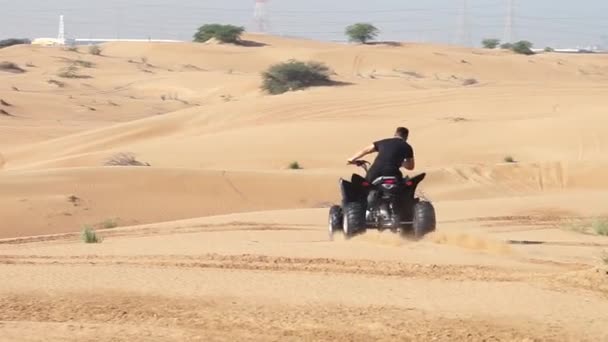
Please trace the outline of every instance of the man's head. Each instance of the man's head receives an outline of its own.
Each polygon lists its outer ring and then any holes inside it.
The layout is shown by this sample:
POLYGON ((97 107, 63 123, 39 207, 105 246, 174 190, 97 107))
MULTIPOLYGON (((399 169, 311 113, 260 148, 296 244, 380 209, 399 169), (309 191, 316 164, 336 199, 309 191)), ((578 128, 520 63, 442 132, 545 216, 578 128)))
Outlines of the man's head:
POLYGON ((407 140, 409 135, 409 131, 407 128, 403 127, 398 127, 395 132, 395 136, 398 137, 402 138, 403 140, 407 140))

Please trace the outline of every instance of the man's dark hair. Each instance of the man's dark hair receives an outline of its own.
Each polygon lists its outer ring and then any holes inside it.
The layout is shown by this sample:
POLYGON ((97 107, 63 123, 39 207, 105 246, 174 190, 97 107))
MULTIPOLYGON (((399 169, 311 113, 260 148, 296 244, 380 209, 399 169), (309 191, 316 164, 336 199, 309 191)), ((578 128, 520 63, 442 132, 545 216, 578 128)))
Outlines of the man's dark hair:
POLYGON ((403 127, 398 127, 396 130, 395 135, 400 137, 404 139, 407 139, 409 135, 409 131, 407 128, 403 127))

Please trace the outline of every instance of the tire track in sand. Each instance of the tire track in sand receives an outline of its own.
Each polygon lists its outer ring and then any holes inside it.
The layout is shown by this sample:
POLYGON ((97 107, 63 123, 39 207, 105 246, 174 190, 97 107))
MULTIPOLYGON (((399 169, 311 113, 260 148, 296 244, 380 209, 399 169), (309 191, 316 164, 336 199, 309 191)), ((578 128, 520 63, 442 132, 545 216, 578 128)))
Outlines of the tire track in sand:
MULTIPOLYGON (((194 233, 207 232, 254 231, 296 231, 314 230, 311 225, 301 225, 292 224, 288 226, 284 225, 247 222, 226 222, 228 223, 208 224, 185 224, 181 226, 175 226, 165 227, 161 224, 157 224, 146 226, 105 229, 100 229, 96 232, 103 234, 103 238, 112 237, 137 237, 194 233)), ((0 245, 16 245, 45 242, 64 241, 73 241, 81 236, 79 232, 67 233, 35 236, 0 239, 0 245)))
POLYGON ((338 340, 359 341, 390 340, 413 341, 448 341, 455 340, 478 341, 500 340, 517 341, 557 341, 574 334, 556 323, 532 322, 519 318, 504 320, 489 317, 479 318, 449 318, 407 307, 377 305, 364 307, 334 304, 314 305, 298 305, 261 302, 249 299, 226 297, 211 297, 198 299, 155 296, 144 296, 138 293, 104 291, 93 296, 87 293, 17 294, 0 297, 0 315, 6 323, 0 322, 0 328, 7 328, 9 334, 20 336, 25 332, 44 335, 47 341, 51 335, 54 342, 73 338, 100 341, 128 341, 146 336, 146 340, 213 341, 231 341, 236 340, 259 341, 334 341, 338 340), (346 322, 359 322, 355 324, 343 324, 346 322))
MULTIPOLYGON (((320 258, 303 258, 246 254, 236 255, 204 254, 195 256, 181 255, 114 256, 87 255, 63 256, 23 255, 0 255, 0 264, 9 265, 41 265, 64 266, 79 265, 102 266, 140 266, 203 269, 226 269, 260 271, 289 272, 302 272, 332 274, 351 274, 372 276, 450 280, 495 281, 522 281, 554 274, 556 269, 544 271, 532 271, 476 265, 445 265, 408 263, 397 261, 387 261, 320 258)), ((565 269, 573 270, 581 270, 589 267, 582 265, 571 266, 562 265, 561 274, 565 269)))
POLYGON ((331 275, 336 274, 344 274, 373 277, 393 277, 407 279, 421 279, 445 281, 514 282, 522 282, 564 293, 569 293, 573 290, 583 290, 601 298, 608 298, 608 272, 588 265, 564 264, 556 262, 528 261, 534 264, 544 264, 549 267, 545 270, 529 270, 491 266, 450 264, 446 265, 407 263, 396 261, 356 260, 348 259, 283 257, 247 254, 237 255, 206 254, 195 256, 173 255, 123 256, 76 255, 72 256, 16 255, 0 255, 0 265, 15 266, 50 266, 65 267, 85 265, 91 267, 131 267, 172 268, 196 270, 212 269, 283 273, 290 272, 331 275))

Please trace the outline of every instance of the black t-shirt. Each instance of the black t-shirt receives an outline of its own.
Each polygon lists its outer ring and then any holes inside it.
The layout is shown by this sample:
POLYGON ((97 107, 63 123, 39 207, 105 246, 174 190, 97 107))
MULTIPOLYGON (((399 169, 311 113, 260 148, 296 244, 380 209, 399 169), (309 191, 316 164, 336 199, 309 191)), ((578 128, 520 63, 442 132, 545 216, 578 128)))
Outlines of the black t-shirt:
POLYGON ((398 171, 402 165, 405 159, 409 159, 414 157, 413 149, 407 142, 400 138, 390 138, 374 142, 374 145, 378 154, 373 164, 372 168, 378 172, 388 171, 386 172, 398 171))

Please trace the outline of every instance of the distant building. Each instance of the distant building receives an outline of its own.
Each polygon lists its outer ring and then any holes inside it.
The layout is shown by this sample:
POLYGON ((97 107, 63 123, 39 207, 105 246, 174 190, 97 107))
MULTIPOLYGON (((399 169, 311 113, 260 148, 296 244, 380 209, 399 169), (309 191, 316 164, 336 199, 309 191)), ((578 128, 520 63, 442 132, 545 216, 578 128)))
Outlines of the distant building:
POLYGON ((38 38, 34 39, 31 43, 32 45, 47 46, 63 46, 67 45, 71 46, 78 45, 90 45, 103 43, 108 42, 182 42, 178 40, 147 39, 92 39, 82 39, 66 38, 65 29, 65 24, 63 15, 61 15, 59 22, 59 30, 57 38, 38 38))
MULTIPOLYGON (((550 52, 557 53, 582 54, 587 53, 605 53, 607 52, 596 47, 591 47, 593 48, 557 48, 550 51, 550 52)), ((547 52, 543 49, 533 48, 532 51, 536 53, 540 53, 547 52)))
POLYGON ((37 38, 33 40, 32 40, 31 44, 33 45, 50 46, 74 45, 76 40, 74 39, 65 39, 61 40, 56 38, 37 38))
POLYGON ((173 43, 183 42, 179 40, 174 40, 152 39, 110 39, 112 38, 106 39, 96 38, 88 39, 84 39, 77 38, 79 39, 73 39, 72 45, 90 45, 103 43, 110 42, 150 42, 173 43))

